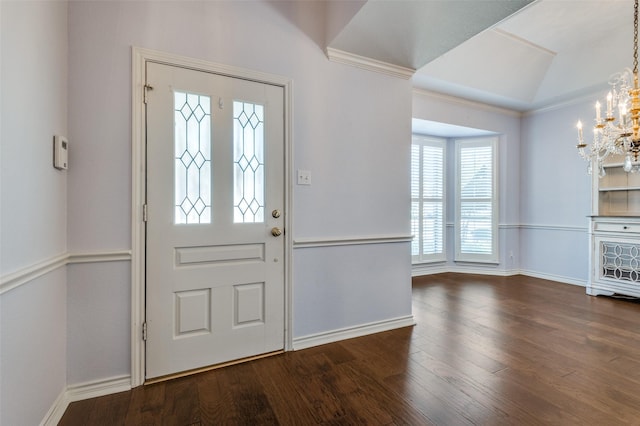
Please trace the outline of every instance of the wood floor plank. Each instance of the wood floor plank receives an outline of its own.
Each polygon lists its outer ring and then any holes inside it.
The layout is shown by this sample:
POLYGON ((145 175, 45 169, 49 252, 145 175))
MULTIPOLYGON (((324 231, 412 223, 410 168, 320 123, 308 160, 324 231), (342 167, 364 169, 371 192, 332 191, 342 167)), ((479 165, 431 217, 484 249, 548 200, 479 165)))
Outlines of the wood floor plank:
POLYGON ((358 412, 369 413, 365 418, 370 422, 374 420, 380 424, 387 424, 380 419, 391 418, 391 424, 428 425, 433 424, 425 414, 407 400, 404 393, 404 389, 399 389, 400 393, 392 390, 388 384, 389 380, 402 381, 395 376, 387 376, 383 381, 379 380, 374 372, 375 368, 370 365, 362 366, 362 360, 355 360, 337 367, 339 375, 348 378, 357 385, 357 389, 349 394, 355 407, 359 407, 364 404, 363 409, 358 408, 358 412))
POLYGON ((231 368, 221 369, 211 373, 217 373, 220 388, 227 392, 228 400, 233 408, 232 409, 239 424, 277 424, 275 416, 263 387, 255 375, 253 363, 243 363, 231 368))
POLYGON ((474 423, 452 408, 445 398, 437 392, 432 391, 435 387, 430 386, 435 382, 430 382, 424 377, 418 377, 407 374, 402 375, 398 375, 387 378, 386 382, 387 386, 402 396, 414 410, 417 410, 426 419, 429 424, 440 425, 470 425, 474 423))
POLYGON ((203 425, 218 424, 239 424, 240 420, 240 416, 234 403, 232 393, 226 388, 223 380, 220 380, 224 374, 219 374, 218 370, 215 370, 199 374, 195 378, 198 391, 198 399, 201 409, 201 420, 203 425))
POLYGON ((97 399, 87 422, 88 425, 97 426, 108 426, 123 423, 123 421, 126 417, 131 398, 131 392, 122 392, 105 396, 97 399))
POLYGON ((89 400, 71 403, 59 425, 357 425, 560 425, 617 425, 640 424, 640 302, 585 295, 584 288, 523 276, 501 277, 446 273, 413 279, 413 315, 418 325, 283 354, 89 400))
POLYGON ((161 409, 161 417, 164 424, 175 424, 196 425, 201 423, 200 405, 198 399, 197 382, 189 378, 179 378, 165 382, 165 396, 164 403, 161 409))
POLYGON ((64 415, 58 425, 59 426, 87 425, 94 410, 94 407, 98 398, 94 398, 81 401, 77 401, 70 404, 64 414, 64 415))
POLYGON ((317 422, 313 414, 312 405, 305 394, 305 377, 292 373, 288 367, 295 356, 290 352, 281 355, 260 360, 260 365, 255 368, 257 378, 264 388, 279 424, 285 425, 306 424, 313 424, 317 422))
POLYGON ((487 407, 487 411, 489 415, 485 416, 486 420, 485 424, 534 424, 535 420, 528 411, 523 410, 510 399, 501 393, 495 392, 495 388, 501 385, 495 373, 506 368, 506 366, 495 371, 489 371, 475 363, 476 351, 460 348, 460 350, 443 353, 441 348, 435 344, 424 348, 421 352, 412 355, 412 360, 422 366, 428 368, 443 362, 455 371, 459 371, 458 380, 465 382, 464 390, 467 394, 487 407))

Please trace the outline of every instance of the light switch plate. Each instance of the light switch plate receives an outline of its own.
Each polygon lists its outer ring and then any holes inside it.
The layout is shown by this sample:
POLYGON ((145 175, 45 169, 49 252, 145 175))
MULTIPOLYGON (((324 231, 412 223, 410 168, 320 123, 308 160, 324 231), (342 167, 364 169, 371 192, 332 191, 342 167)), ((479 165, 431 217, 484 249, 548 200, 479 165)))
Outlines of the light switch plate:
POLYGON ((300 185, 311 185, 311 172, 308 170, 303 170, 299 169, 298 171, 297 184, 300 185))

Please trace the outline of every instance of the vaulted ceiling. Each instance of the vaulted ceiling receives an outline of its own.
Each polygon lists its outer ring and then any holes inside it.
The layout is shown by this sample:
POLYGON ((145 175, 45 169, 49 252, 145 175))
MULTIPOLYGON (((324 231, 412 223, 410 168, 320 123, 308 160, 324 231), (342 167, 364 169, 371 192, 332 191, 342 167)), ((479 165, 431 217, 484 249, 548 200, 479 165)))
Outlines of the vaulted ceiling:
POLYGON ((327 47, 399 66, 416 69, 412 79, 414 87, 451 95, 519 111, 532 110, 605 89, 611 75, 633 65, 633 0, 361 0, 348 2, 333 1, 328 14, 327 47))

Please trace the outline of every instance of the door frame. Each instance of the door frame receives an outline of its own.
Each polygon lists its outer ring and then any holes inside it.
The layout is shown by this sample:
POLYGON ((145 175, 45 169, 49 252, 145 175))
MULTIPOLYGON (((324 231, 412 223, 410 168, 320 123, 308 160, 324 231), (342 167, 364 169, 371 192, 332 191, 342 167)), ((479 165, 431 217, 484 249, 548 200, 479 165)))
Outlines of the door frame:
POLYGON ((146 135, 145 92, 146 62, 154 62, 258 82, 282 87, 284 91, 284 176, 285 239, 284 302, 284 347, 286 351, 292 350, 292 288, 291 284, 292 270, 291 260, 292 256, 292 184, 293 180, 291 163, 292 153, 292 80, 289 78, 162 52, 133 46, 132 51, 132 156, 131 160, 132 168, 131 228, 132 232, 131 271, 131 388, 144 384, 146 360, 145 343, 143 339, 143 326, 146 316, 145 302, 146 298, 146 265, 145 261, 146 237, 146 230, 143 219, 143 208, 146 198, 146 135))

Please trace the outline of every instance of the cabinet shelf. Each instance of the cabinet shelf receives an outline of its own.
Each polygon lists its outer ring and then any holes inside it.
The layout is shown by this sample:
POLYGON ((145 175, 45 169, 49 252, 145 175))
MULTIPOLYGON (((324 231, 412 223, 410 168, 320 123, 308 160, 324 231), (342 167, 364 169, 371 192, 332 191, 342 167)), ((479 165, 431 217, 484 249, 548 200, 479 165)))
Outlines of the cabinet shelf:
POLYGON ((626 187, 602 187, 598 189, 598 191, 603 192, 624 191, 636 191, 640 190, 640 186, 628 187, 624 186, 626 187))
POLYGON ((592 214, 607 216, 617 215, 632 216, 640 216, 640 173, 629 173, 624 171, 624 155, 612 155, 607 160, 609 162, 603 165, 606 169, 606 174, 601 177, 594 173, 592 176, 592 214))

